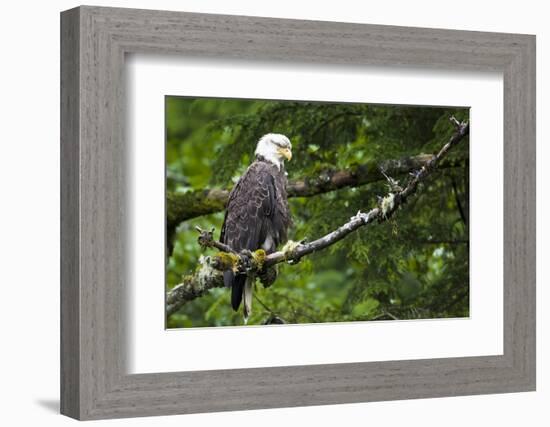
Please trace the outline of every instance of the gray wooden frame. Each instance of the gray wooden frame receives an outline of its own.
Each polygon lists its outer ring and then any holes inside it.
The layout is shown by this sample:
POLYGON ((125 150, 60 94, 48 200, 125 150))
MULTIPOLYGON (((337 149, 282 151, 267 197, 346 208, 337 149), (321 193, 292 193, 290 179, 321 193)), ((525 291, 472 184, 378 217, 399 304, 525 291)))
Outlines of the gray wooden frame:
POLYGON ((61 13, 61 413, 80 419, 92 419, 237 410, 535 390, 535 36, 233 16, 91 7, 84 6, 61 13), (125 370, 126 329, 124 296, 126 278, 125 173, 124 104, 125 100, 124 69, 125 53, 172 53, 183 56, 255 59, 327 64, 413 66, 455 70, 490 70, 504 73, 504 355, 495 356, 359 363, 128 375, 125 370))

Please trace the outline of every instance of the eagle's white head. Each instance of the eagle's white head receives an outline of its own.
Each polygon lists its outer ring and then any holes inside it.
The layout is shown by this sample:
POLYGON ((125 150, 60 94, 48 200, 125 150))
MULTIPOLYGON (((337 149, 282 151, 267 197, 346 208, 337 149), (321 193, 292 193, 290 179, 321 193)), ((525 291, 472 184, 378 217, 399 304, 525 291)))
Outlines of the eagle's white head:
POLYGON ((273 133, 265 134, 258 142, 255 152, 255 156, 260 156, 273 163, 280 169, 285 159, 290 161, 292 157, 292 151, 291 153, 292 146, 290 140, 285 135, 273 133))

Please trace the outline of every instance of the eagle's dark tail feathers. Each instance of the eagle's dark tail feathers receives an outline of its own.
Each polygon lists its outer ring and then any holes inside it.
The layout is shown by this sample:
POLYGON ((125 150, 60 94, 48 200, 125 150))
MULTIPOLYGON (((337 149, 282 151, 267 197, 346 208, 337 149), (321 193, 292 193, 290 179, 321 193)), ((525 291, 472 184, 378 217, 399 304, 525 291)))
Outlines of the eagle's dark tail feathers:
POLYGON ((227 288, 231 288, 234 280, 235 275, 234 274, 232 270, 226 270, 223 272, 224 286, 227 288))
MULTIPOLYGON (((231 271, 231 283, 230 285, 232 289, 231 296, 231 304, 234 311, 238 311, 240 305, 243 297, 243 292, 246 280, 246 275, 238 274, 240 275, 235 275, 231 271)), ((229 277, 227 277, 224 271, 224 283, 227 287, 229 277)))

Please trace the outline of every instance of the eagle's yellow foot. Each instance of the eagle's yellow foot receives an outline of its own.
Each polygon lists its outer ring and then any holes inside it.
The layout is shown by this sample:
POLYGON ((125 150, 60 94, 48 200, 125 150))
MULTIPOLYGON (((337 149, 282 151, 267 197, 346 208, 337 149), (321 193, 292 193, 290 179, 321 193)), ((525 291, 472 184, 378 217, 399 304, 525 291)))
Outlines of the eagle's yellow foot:
POLYGON ((256 265, 256 269, 258 270, 262 270, 263 269, 263 265, 267 256, 266 252, 262 249, 258 249, 252 253, 252 258, 254 261, 256 265))

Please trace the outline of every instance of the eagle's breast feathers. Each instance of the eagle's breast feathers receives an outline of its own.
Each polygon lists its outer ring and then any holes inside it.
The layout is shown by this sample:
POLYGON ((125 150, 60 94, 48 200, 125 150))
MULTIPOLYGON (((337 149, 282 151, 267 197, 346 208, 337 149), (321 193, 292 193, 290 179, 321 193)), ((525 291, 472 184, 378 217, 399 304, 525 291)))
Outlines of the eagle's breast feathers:
POLYGON ((284 168, 280 168, 268 161, 258 157, 249 167, 234 187, 230 194, 220 240, 236 251, 248 250, 252 251, 262 248, 268 253, 275 251, 277 246, 287 240, 287 230, 291 223, 287 199, 286 186, 287 180, 284 168))

